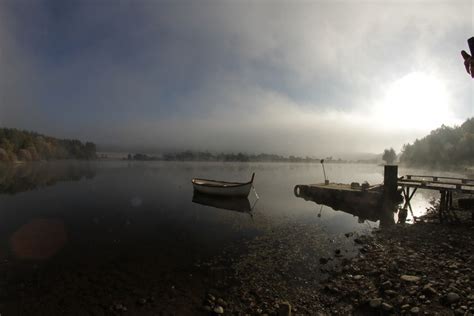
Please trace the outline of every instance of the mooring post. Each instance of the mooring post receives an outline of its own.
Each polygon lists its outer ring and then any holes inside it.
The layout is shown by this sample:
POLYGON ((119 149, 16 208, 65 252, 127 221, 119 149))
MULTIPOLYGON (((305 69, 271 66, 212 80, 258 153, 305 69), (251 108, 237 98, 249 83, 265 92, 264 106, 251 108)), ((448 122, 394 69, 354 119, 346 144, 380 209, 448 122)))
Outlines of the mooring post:
POLYGON ((393 203, 397 193, 398 185, 398 166, 396 165, 385 165, 384 168, 384 199, 389 201, 393 203))
POLYGON ((383 205, 383 216, 385 220, 384 226, 389 226, 387 225, 396 224, 393 218, 393 214, 396 210, 396 205, 395 200, 397 192, 398 186, 398 165, 385 165, 384 170, 384 182, 383 205))

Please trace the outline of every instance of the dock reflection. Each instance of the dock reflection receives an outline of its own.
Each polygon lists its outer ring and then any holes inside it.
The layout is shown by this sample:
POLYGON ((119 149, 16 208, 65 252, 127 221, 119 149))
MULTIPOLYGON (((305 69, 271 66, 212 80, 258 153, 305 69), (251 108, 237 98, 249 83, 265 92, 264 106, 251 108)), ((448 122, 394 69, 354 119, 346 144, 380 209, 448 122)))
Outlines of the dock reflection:
MULTIPOLYGON (((397 205, 394 204, 392 209, 384 211, 382 207, 375 207, 369 204, 357 203, 348 203, 343 200, 331 198, 326 198, 323 196, 312 196, 301 193, 296 197, 302 198, 307 201, 312 201, 319 205, 324 205, 329 207, 336 211, 341 211, 352 215, 358 217, 358 222, 362 223, 368 220, 374 222, 380 221, 380 226, 383 227, 391 226, 395 224, 394 215, 397 210, 397 205)), ((320 218, 321 209, 318 216, 320 218)))
POLYGON ((220 209, 222 209, 251 214, 252 210, 255 205, 254 203, 253 207, 247 197, 227 197, 215 196, 203 194, 194 191, 192 202, 195 203, 220 209))

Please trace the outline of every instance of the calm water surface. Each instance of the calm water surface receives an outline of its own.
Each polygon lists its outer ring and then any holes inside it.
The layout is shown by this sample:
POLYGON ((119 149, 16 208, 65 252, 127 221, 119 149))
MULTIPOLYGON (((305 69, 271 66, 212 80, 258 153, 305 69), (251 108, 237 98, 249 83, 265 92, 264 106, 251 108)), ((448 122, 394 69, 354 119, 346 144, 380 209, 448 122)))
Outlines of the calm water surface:
MULTIPOLYGON (((324 182, 320 164, 250 163, 158 162, 100 161, 96 162, 67 162, 43 163, 0 167, 0 257, 5 260, 43 260, 57 258, 85 261, 110 256, 122 256, 136 260, 145 259, 148 254, 159 252, 175 259, 193 261, 219 252, 226 244, 243 238, 255 236, 289 222, 301 221, 317 225, 330 236, 348 232, 365 230, 378 224, 293 196, 293 189, 296 184, 303 184, 324 182), (254 207, 251 213, 226 210, 193 202, 193 189, 190 181, 194 177, 239 181, 248 181, 252 172, 256 172, 255 185, 259 200, 252 192, 249 197, 249 204, 254 207)), ((352 164, 326 164, 326 172, 330 181, 344 183, 368 181, 372 185, 383 181, 383 166, 352 164)), ((424 191, 416 194, 412 202, 416 215, 422 214, 434 192, 424 191)), ((399 169, 399 174, 432 174, 428 171, 399 169)))

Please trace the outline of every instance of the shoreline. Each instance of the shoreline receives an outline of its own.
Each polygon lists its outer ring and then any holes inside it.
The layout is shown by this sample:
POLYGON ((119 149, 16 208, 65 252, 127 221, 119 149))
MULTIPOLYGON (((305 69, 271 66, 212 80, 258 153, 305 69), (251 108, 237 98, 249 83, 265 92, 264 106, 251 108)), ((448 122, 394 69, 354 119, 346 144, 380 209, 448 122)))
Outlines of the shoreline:
POLYGON ((306 235, 312 233, 311 227, 298 226, 300 237, 291 236, 290 230, 277 234, 283 252, 257 240, 251 241, 247 252, 231 265, 228 276, 219 288, 222 292, 214 290, 203 301, 203 310, 213 310, 219 303, 209 299, 220 296, 226 303, 225 310, 230 314, 276 314, 287 309, 287 304, 291 305, 294 314, 329 315, 470 315, 474 314, 474 273, 471 267, 474 263, 474 241, 473 224, 444 225, 432 223, 419 223, 412 225, 398 225, 388 229, 376 229, 367 235, 345 234, 359 251, 353 256, 348 256, 339 249, 335 249, 331 257, 308 257, 293 247, 295 243, 303 244, 308 254, 313 249, 306 235), (326 277, 314 282, 318 270, 325 273, 326 277), (286 257, 281 258, 282 253, 286 253, 286 257), (269 255, 270 259, 261 260, 269 255))
POLYGON ((470 222, 455 225, 428 223, 418 223, 411 225, 398 225, 385 229, 374 228, 358 234, 349 232, 328 237, 318 226, 298 223, 285 224, 255 238, 240 240, 225 248, 220 254, 187 264, 182 260, 167 263, 166 254, 157 254, 155 259, 145 261, 113 258, 97 262, 78 262, 78 266, 43 269, 36 265, 27 269, 25 265, 13 269, 12 262, 3 262, 0 266, 5 275, 1 279, 0 312, 8 314, 31 313, 40 310, 51 314, 138 315, 156 315, 156 313, 190 315, 244 314, 289 315, 289 310, 296 315, 474 315, 474 224, 470 222))

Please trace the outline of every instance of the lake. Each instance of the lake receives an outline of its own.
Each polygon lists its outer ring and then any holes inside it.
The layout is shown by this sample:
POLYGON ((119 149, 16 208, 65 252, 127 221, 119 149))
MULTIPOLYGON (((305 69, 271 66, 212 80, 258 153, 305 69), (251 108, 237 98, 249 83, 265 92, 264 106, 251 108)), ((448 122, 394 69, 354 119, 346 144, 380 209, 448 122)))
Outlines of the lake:
MULTIPOLYGON (((135 247, 138 243, 178 242, 189 243, 203 252, 220 247, 227 242, 244 237, 250 237, 288 221, 301 221, 314 223, 331 233, 341 233, 375 227, 377 223, 366 221, 361 222, 355 216, 295 197, 293 191, 294 185, 325 182, 320 164, 274 163, 171 162, 131 162, 121 161, 69 162, 65 161, 11 166, 3 166, 0 170, 0 232, 4 245, 4 255, 15 255, 7 251, 7 243, 12 234, 22 226, 35 219, 50 220, 62 224, 67 237, 66 248, 69 243, 94 246, 118 243, 135 247), (236 181, 248 181, 253 171, 256 175, 254 183, 259 200, 252 191, 249 197, 249 205, 253 208, 251 214, 226 210, 193 202, 193 191, 191 179, 195 177, 236 181)), ((331 182, 346 183, 367 181, 371 184, 381 183, 383 179, 383 166, 360 164, 325 164, 326 172, 331 182)), ((411 201, 416 215, 421 215, 429 204, 430 198, 438 196, 434 192, 422 191, 411 201)), ((398 174, 429 174, 433 172, 401 168, 398 174)))
MULTIPOLYGON (((3 270, 11 275, 0 280, 8 288, 20 286, 23 294, 25 284, 30 284, 30 295, 37 295, 45 286, 59 293, 66 290, 52 280, 70 278, 73 270, 75 283, 85 282, 97 274, 104 275, 113 270, 126 271, 125 275, 134 275, 135 280, 147 280, 153 272, 168 271, 168 275, 160 278, 175 278, 175 267, 187 267, 219 254, 227 245, 258 236, 286 224, 302 222, 313 225, 330 241, 349 232, 364 232, 379 224, 296 197, 293 192, 294 185, 325 182, 320 164, 298 163, 234 163, 212 162, 138 162, 116 161, 74 162, 63 161, 8 166, 0 166, 0 258, 3 270), (254 185, 259 198, 252 192, 249 197, 250 213, 227 210, 193 202, 192 177, 239 181, 249 181, 252 171, 256 173, 254 185)), ((344 183, 367 181, 371 184, 381 183, 383 179, 383 166, 360 164, 326 164, 326 173, 330 181, 344 183)), ((429 205, 429 200, 438 195, 431 191, 419 191, 411 202, 416 216, 421 215, 429 205)), ((0 301, 13 300, 10 310, 18 307, 20 303, 13 298, 15 291, 0 291, 0 301)), ((399 168, 399 174, 433 174, 429 171, 399 168)), ((439 175, 463 176, 455 174, 435 172, 439 175)), ((93 280, 100 284, 103 276, 93 280)), ((89 291, 91 285, 82 285, 89 291)))

